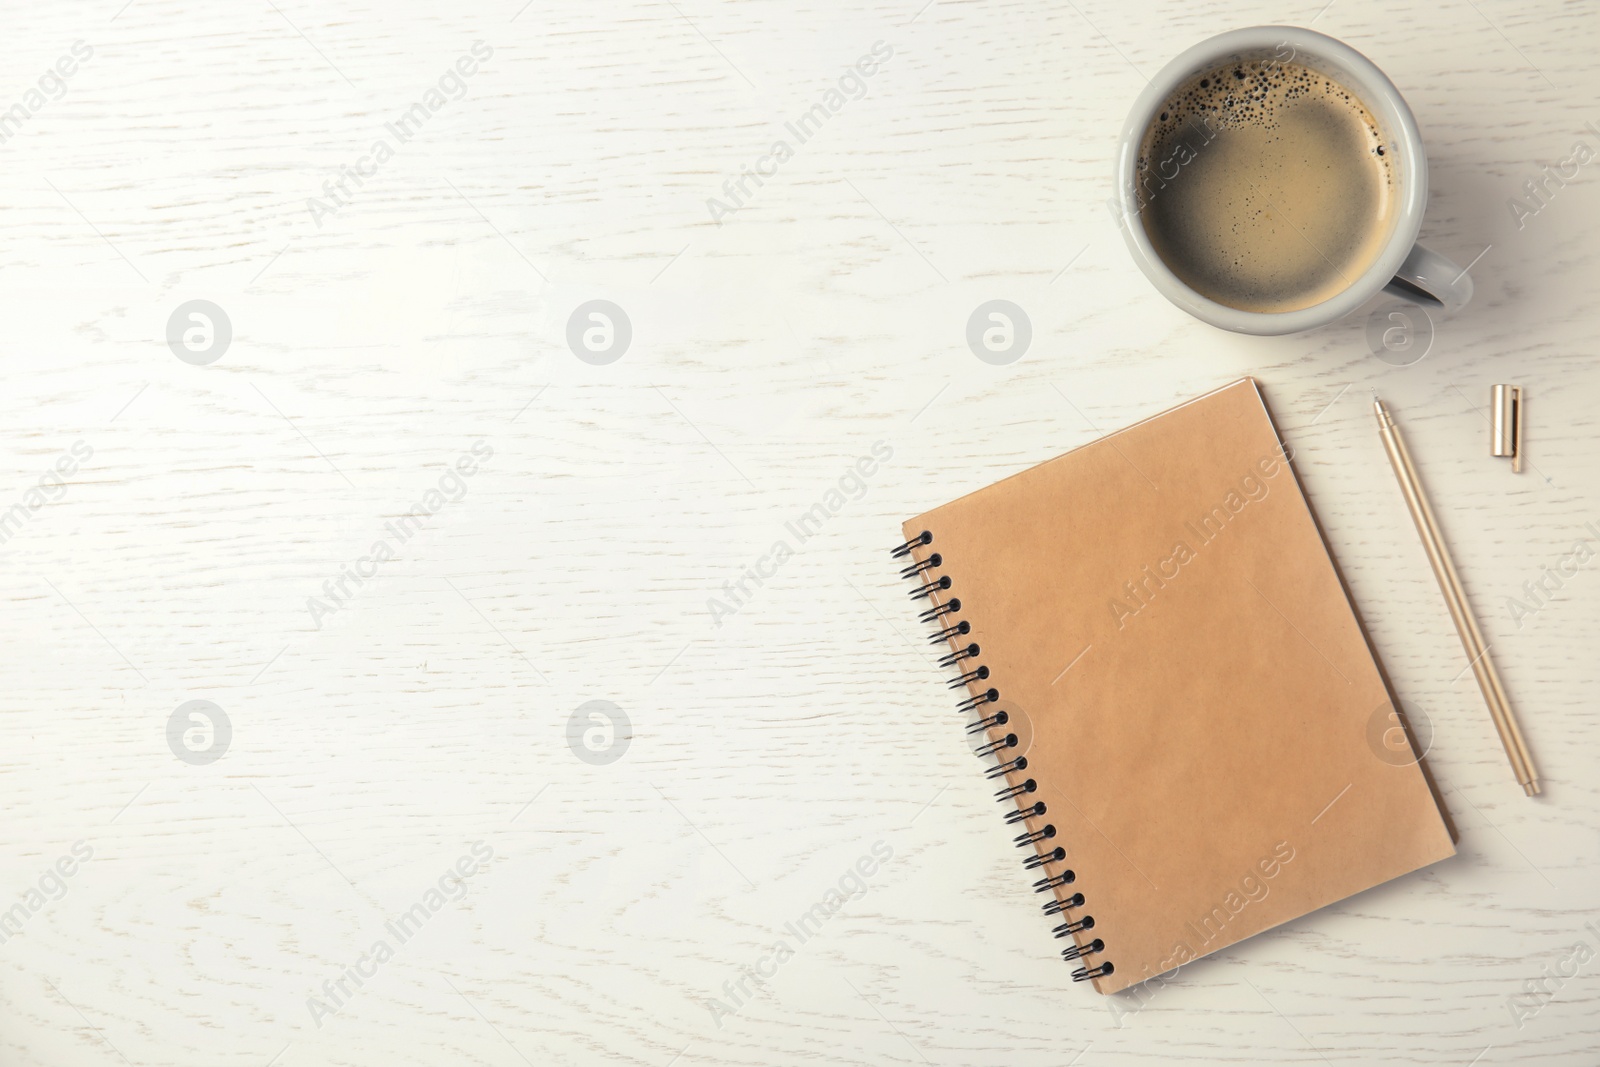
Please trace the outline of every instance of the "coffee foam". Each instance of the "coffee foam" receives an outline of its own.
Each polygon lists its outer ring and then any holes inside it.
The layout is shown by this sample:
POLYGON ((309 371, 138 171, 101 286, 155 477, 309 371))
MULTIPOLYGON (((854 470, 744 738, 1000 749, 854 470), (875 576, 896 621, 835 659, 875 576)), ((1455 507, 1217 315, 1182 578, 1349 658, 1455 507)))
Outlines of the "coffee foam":
POLYGON ((1347 87, 1300 63, 1267 57, 1218 64, 1190 77, 1162 105, 1142 139, 1135 172, 1141 220, 1158 253, 1186 284, 1219 302, 1251 311, 1287 311, 1316 304, 1347 287, 1381 251, 1393 214, 1397 164, 1369 110, 1347 87))
POLYGON ((1146 132, 1136 166, 1143 171, 1153 155, 1159 155, 1159 147, 1199 125, 1219 129, 1253 126, 1266 130, 1278 129, 1281 110, 1314 94, 1341 103, 1357 115, 1368 130, 1386 182, 1393 184, 1392 166, 1375 120, 1362 102, 1340 84, 1299 63, 1273 58, 1224 63, 1192 77, 1174 93, 1146 132))

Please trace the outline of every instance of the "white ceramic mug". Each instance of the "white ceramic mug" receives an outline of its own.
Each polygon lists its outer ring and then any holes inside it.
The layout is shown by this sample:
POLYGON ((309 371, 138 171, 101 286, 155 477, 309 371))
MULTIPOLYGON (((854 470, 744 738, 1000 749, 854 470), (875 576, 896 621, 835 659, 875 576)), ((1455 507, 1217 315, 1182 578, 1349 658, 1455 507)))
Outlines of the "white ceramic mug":
POLYGON ((1469 301, 1474 287, 1467 273, 1450 260, 1416 243, 1428 195, 1427 159, 1414 116, 1397 88, 1368 58, 1342 42, 1307 28, 1268 26, 1232 31, 1211 38, 1179 54, 1152 79, 1136 100, 1122 131, 1116 165, 1116 206, 1123 234, 1135 261, 1159 291, 1180 308, 1213 325, 1236 332, 1263 335, 1291 334, 1328 324, 1353 311, 1381 290, 1415 303, 1455 312, 1469 301), (1228 60, 1271 59, 1296 62, 1322 74, 1355 93, 1377 121, 1398 182, 1397 211, 1384 249, 1368 269, 1337 294, 1315 305, 1293 311, 1269 313, 1240 310, 1209 299, 1180 280, 1155 251, 1139 216, 1135 166, 1142 139, 1157 113, 1179 87, 1198 72, 1228 60))

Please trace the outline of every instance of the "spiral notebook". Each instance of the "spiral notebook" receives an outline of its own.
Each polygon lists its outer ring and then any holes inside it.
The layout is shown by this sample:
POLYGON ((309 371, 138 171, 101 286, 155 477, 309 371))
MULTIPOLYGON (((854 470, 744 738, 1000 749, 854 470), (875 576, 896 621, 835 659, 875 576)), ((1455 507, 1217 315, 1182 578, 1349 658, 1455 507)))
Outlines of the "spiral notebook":
POLYGON ((1446 819, 1391 704, 1386 682, 1254 380, 1244 379, 909 520, 896 555, 943 660, 1003 811, 1075 979, 1115 992, 1455 853, 1446 819))

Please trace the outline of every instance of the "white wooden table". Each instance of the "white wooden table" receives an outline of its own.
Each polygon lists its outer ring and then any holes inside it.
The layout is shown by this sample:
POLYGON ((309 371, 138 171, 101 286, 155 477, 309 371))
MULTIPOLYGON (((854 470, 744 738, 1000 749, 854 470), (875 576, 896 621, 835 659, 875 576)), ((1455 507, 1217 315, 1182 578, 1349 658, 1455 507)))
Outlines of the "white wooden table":
POLYGON ((1600 558, 1578 567, 1521 619, 1509 603, 1598 529, 1600 162, 1587 165, 1518 226, 1506 202, 1600 126, 1600 17, 1581 3, 1161 2, 774 4, 413 3, 107 1, 13 7, 0 86, 5 326, 3 820, 0 842, 0 1063, 9 1065, 668 1064, 1593 1064, 1600 1044, 1600 794, 1595 785, 1600 558), (1247 372, 1259 376, 1398 690, 1434 728, 1431 762, 1462 835, 1458 857, 1197 963, 1156 996, 1103 998, 1067 979, 886 553, 902 519, 1247 372), (1478 296, 1414 365, 1376 359, 1363 337, 1368 313, 1310 335, 1268 340, 1224 335, 1167 306, 1135 270, 1106 210, 1113 139, 1145 74, 1211 32, 1268 22, 1312 23, 1366 51, 1406 92, 1429 143, 1434 182, 1424 240, 1473 267, 1478 296), (1375 386, 1402 418, 1547 784, 1530 802, 1512 779, 1384 460, 1367 408, 1375 386), (992 298, 1024 308, 1033 340, 1015 363, 980 363, 964 341, 968 315, 992 298), (1490 458, 1484 407, 1496 381, 1527 388, 1529 472, 1490 458), (578 322, 580 360, 566 340, 574 311, 598 299, 627 316, 578 322), (791 925, 842 883, 850 897, 798 937, 791 925), (191 299, 222 309, 232 340, 189 318, 191 299), (610 747, 591 700, 621 709, 610 747), (821 503, 825 517, 802 539, 787 526, 821 503))

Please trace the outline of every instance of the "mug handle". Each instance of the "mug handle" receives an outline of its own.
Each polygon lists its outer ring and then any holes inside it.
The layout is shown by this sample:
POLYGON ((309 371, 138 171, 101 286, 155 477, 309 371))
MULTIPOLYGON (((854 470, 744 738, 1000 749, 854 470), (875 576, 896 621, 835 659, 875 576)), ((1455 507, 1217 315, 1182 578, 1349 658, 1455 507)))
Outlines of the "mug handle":
POLYGON ((1460 311, 1470 300, 1474 291, 1473 281, 1466 271, 1447 258, 1417 243, 1400 267, 1395 277, 1383 289, 1387 293, 1426 307, 1440 307, 1448 314, 1460 311))

